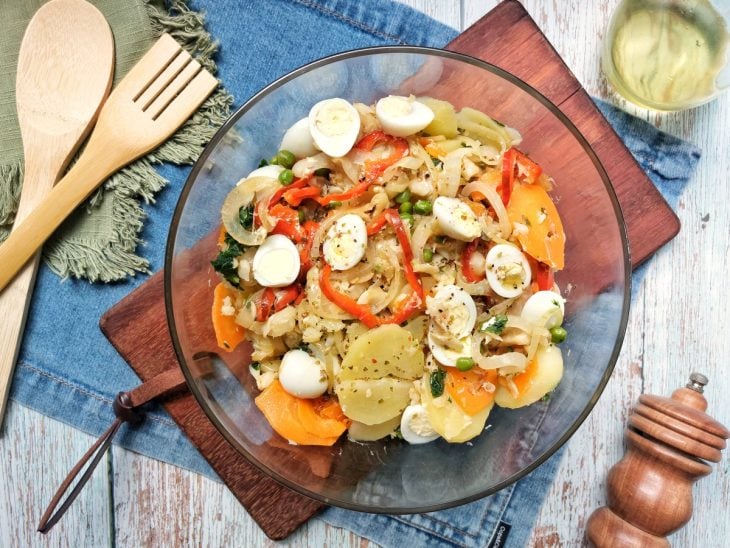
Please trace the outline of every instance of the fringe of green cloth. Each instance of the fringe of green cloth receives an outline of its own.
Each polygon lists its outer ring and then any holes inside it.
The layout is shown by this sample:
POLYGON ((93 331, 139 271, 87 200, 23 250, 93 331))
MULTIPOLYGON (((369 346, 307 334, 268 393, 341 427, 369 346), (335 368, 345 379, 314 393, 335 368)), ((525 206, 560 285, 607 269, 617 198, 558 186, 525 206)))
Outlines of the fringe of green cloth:
MULTIPOLYGON (((44 259, 53 272, 63 277, 71 276, 105 282, 116 281, 138 272, 149 273, 149 262, 136 253, 145 216, 140 202, 153 203, 155 194, 169 182, 155 172, 154 165, 166 162, 180 165, 191 164, 198 158, 204 146, 228 117, 233 97, 221 86, 171 138, 150 154, 136 161, 115 174, 81 207, 64 223, 44 247, 44 259), (90 237, 91 216, 98 220, 107 216, 112 229, 100 239, 90 237)), ((189 9, 186 0, 168 0, 167 11, 153 4, 154 0, 145 0, 152 27, 156 34, 169 33, 208 70, 215 74, 216 67, 213 57, 217 51, 217 45, 205 29, 203 15, 189 9)), ((0 166, 0 226, 0 242, 6 238, 20 197, 21 166, 0 166)))

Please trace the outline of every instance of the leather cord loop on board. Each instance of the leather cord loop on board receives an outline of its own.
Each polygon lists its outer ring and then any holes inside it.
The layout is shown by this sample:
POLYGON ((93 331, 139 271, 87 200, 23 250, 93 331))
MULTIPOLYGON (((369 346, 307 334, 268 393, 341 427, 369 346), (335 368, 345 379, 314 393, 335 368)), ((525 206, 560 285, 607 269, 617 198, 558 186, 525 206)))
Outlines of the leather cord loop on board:
POLYGON ((111 425, 88 450, 71 470, 57 490, 42 517, 38 526, 38 532, 47 533, 62 517, 77 497, 93 474, 96 467, 109 448, 114 437, 124 422, 134 426, 142 422, 145 415, 139 408, 155 398, 171 392, 185 385, 185 380, 180 369, 175 368, 164 372, 154 377, 131 391, 118 393, 113 403, 113 409, 116 417, 111 425), (63 497, 75 479, 83 469, 83 474, 65 499, 63 497))

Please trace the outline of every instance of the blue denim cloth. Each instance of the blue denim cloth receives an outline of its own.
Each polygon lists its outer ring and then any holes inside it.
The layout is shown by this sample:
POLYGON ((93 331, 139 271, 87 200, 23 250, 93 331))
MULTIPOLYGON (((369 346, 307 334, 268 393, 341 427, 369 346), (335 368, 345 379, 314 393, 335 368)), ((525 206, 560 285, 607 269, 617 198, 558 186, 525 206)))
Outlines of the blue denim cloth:
MULTIPOLYGON (((374 45, 409 44, 441 47, 456 36, 458 32, 406 7, 384 0, 259 0, 253 3, 236 0, 193 0, 192 8, 206 10, 209 29, 220 41, 219 76, 236 98, 237 106, 270 81, 309 61, 340 51, 374 45)), ((136 386, 140 381, 98 330, 100 315, 147 279, 141 276, 123 283, 95 285, 75 280, 61 281, 44 267, 40 270, 12 390, 13 400, 97 436, 113 421, 112 400, 117 391, 136 386)), ((495 495, 456 509, 423 515, 403 516, 369 515, 331 508, 321 518, 387 546, 406 545, 484 546, 498 537, 505 541, 498 546, 523 546, 560 461, 560 451, 526 478, 495 495)), ((675 205, 698 160, 700 151, 687 143, 657 131, 653 127, 602 102, 598 104, 671 205, 675 205)), ((141 427, 124 431, 117 443, 132 450, 213 477, 214 472, 160 407, 154 409, 141 427)), ((143 252, 155 270, 162 267, 165 242, 171 214, 189 169, 164 165, 158 171, 172 183, 160 193, 156 203, 147 207, 143 252)))

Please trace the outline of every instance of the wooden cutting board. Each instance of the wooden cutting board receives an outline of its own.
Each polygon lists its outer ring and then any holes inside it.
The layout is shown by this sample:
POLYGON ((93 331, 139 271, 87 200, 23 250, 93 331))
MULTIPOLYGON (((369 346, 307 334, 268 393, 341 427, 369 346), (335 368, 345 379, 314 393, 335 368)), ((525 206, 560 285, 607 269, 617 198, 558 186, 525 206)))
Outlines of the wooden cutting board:
MULTIPOLYGON (((534 86, 567 114, 591 144, 603 162, 621 203, 628 228, 634 266, 642 262, 678 232, 679 224, 677 218, 531 18, 517 0, 506 0, 447 46, 451 50, 478 57, 511 72, 534 86)), ((183 393, 164 403, 166 409, 267 535, 273 539, 282 539, 323 508, 321 504, 281 486, 247 462, 217 431, 190 393, 183 393)), ((162 274, 158 273, 107 312, 101 319, 101 330, 144 382, 167 369, 179 367, 173 350, 165 316, 162 274)))

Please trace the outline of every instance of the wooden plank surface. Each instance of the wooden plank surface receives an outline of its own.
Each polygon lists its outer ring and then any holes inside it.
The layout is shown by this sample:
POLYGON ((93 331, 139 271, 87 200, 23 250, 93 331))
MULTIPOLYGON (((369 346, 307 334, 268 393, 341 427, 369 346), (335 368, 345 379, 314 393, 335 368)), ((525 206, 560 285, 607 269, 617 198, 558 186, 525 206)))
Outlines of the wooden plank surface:
MULTIPOLYGON (((631 407, 642 391, 668 395, 694 367, 706 373, 712 379, 707 391, 710 412, 727 425, 730 421, 730 375, 726 375, 730 343, 726 303, 730 301, 730 287, 724 279, 730 268, 730 206, 724 196, 728 189, 727 174, 730 170, 730 95, 726 95, 713 103, 687 112, 675 114, 650 114, 616 101, 664 130, 697 143, 705 151, 696 177, 683 196, 677 211, 684 230, 648 264, 647 277, 632 308, 626 340, 613 376, 596 408, 569 443, 566 456, 539 516, 531 546, 582 546, 583 526, 589 510, 604 502, 603 485, 606 471, 622 454, 622 430, 631 407)), ((53 488, 30 488, 28 477, 47 477, 54 487, 74 460, 91 443, 88 436, 12 403, 4 437, 0 442, 0 535, 8 546, 145 546, 154 539, 162 546, 201 545, 212 546, 273 546, 222 485, 115 447, 111 484, 101 468, 70 514, 48 539, 32 532, 53 488), (113 523, 104 510, 112 499, 115 511, 113 523)), ((525 6, 589 93, 613 100, 599 69, 599 48, 609 17, 619 0, 602 2, 525 0, 525 6)), ((700 481, 695 488, 695 519, 669 539, 677 546, 723 547, 730 536, 730 474, 727 455, 711 477, 700 481)), ((464 28, 497 4, 493 0, 400 0, 456 28, 464 28)), ((368 546, 367 542, 347 532, 327 526, 320 520, 312 520, 280 546, 368 546)))

